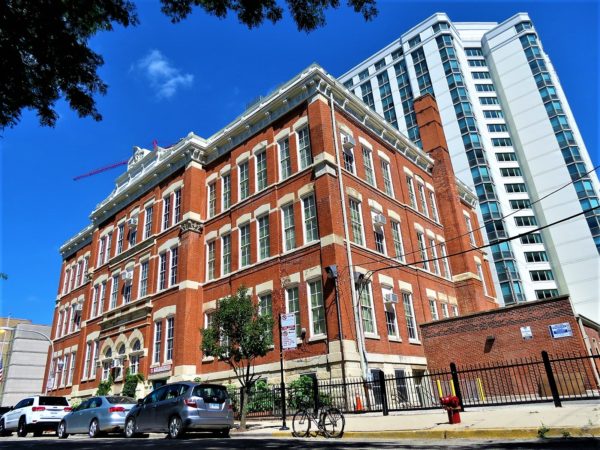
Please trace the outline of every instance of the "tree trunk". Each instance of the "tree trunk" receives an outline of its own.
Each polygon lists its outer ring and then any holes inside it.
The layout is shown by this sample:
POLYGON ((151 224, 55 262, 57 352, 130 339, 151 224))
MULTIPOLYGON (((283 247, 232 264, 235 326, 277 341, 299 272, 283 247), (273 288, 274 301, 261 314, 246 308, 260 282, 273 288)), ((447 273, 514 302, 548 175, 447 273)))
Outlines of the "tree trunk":
POLYGON ((242 405, 240 419, 240 429, 242 430, 246 430, 246 417, 248 400, 248 396, 247 387, 243 385, 241 389, 242 393, 242 402, 241 400, 242 405))

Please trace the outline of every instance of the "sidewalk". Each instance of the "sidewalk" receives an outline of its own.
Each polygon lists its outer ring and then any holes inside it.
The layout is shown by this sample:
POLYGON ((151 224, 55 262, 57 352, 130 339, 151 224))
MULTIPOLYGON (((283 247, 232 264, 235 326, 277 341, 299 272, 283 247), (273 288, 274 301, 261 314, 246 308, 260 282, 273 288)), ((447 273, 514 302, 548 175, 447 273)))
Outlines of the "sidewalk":
MULTIPOLYGON (((585 402, 570 403, 564 402, 562 408, 555 408, 553 403, 516 405, 481 408, 469 408, 461 414, 461 424, 450 425, 445 411, 441 410, 394 412, 387 416, 377 413, 345 415, 346 421, 344 438, 398 439, 402 438, 425 439, 450 439, 457 438, 494 439, 507 438, 518 439, 539 437, 538 433, 546 429, 545 437, 600 437, 600 402, 585 402)), ((291 431, 280 431, 281 420, 258 421, 252 419, 248 420, 249 430, 245 432, 235 431, 241 435, 273 437, 291 437, 292 417, 288 417, 287 424, 291 431)))

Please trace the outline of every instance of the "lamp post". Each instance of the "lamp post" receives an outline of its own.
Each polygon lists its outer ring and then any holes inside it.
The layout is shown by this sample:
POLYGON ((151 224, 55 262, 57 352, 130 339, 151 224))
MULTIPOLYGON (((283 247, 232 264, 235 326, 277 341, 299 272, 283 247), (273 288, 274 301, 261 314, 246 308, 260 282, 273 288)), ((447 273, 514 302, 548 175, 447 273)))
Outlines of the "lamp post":
MULTIPOLYGON (((35 334, 41 336, 45 339, 50 343, 51 351, 51 364, 49 372, 47 377, 50 377, 53 370, 53 363, 54 347, 53 342, 51 338, 45 334, 38 331, 32 330, 22 330, 25 332, 35 334)), ((0 333, 8 331, 12 332, 16 331, 16 327, 9 327, 5 326, 0 328, 0 333)), ((48 387, 46 383, 45 393, 47 394, 48 390, 48 387)))

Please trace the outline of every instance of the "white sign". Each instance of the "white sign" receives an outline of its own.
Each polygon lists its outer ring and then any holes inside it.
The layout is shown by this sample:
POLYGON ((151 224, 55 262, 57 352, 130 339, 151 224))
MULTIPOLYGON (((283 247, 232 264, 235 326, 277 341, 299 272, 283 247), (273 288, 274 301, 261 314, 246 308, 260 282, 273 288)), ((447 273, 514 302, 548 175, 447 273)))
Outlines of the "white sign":
POLYGON ((522 326, 524 327, 520 327, 522 338, 526 340, 534 338, 533 337, 532 331, 530 326, 522 326))
POLYGON ((171 364, 166 364, 156 367, 151 367, 150 370, 150 374, 154 374, 159 373, 166 372, 171 370, 171 364))
POLYGON ((297 347, 296 322, 295 314, 281 314, 280 320, 281 326, 282 348, 283 350, 296 349, 297 347))
POLYGON ((554 324, 549 326, 550 333, 553 338, 560 338, 573 336, 571 327, 569 323, 561 323, 559 324, 554 324))

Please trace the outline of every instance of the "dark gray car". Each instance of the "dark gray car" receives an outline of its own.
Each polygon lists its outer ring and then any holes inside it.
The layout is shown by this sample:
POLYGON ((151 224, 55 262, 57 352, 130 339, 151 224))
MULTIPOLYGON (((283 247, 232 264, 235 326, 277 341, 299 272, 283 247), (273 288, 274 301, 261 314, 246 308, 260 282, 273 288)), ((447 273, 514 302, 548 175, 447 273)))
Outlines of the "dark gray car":
POLYGON ((97 396, 84 401, 63 418, 58 426, 57 433, 59 438, 67 438, 69 434, 86 433, 93 438, 104 432, 122 432, 124 429, 125 419, 128 413, 137 403, 135 399, 123 396, 97 396))
POLYGON ((155 390, 143 399, 138 400, 138 404, 132 408, 127 416, 125 424, 125 437, 133 437, 140 433, 159 432, 165 432, 172 438, 181 437, 185 431, 211 431, 220 436, 228 436, 230 430, 233 426, 233 409, 226 389, 223 385, 209 384, 199 384, 191 382, 182 382, 165 385, 155 390))

